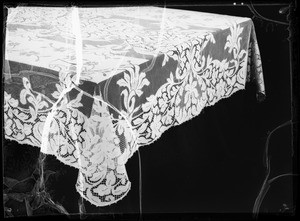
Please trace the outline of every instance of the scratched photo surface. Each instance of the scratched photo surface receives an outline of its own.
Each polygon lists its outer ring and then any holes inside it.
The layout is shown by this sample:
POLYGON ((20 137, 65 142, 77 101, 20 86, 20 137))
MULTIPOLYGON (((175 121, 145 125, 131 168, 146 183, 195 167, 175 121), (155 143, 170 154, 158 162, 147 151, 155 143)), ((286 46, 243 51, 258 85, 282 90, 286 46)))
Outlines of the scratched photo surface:
POLYGON ((256 216, 262 213, 293 213, 295 208, 293 200, 293 160, 295 155, 293 147, 291 104, 291 65, 290 48, 294 41, 287 39, 291 33, 291 21, 287 19, 288 5, 210 5, 165 5, 118 7, 59 7, 23 6, 7 8, 3 70, 4 97, 3 176, 4 217, 59 215, 77 215, 83 217, 103 215, 110 219, 119 214, 133 214, 139 216, 155 214, 192 213, 235 213, 256 216))

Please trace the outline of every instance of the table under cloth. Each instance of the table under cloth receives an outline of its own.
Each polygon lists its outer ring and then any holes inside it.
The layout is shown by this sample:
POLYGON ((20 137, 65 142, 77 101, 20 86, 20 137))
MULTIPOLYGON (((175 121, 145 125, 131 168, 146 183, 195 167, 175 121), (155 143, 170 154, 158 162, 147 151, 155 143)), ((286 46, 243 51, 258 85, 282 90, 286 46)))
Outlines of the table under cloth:
POLYGON ((6 26, 5 58, 4 111, 5 138, 40 148, 42 153, 54 155, 57 159, 65 164, 79 169, 76 189, 82 197, 97 206, 105 206, 117 202, 127 194, 131 186, 125 167, 127 161, 139 147, 149 144, 156 140, 170 127, 181 124, 200 114, 202 109, 245 88, 246 82, 254 81, 257 86, 257 93, 264 95, 265 91, 260 55, 253 23, 249 18, 157 7, 122 7, 100 8, 54 7, 17 7, 9 9, 6 26))

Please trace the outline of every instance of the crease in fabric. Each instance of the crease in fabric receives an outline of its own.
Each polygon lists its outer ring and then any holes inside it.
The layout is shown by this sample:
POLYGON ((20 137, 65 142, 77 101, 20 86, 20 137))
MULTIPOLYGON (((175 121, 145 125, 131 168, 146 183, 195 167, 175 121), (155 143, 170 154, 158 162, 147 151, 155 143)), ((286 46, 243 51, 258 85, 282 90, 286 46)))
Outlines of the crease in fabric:
POLYGON ((80 84, 79 83, 81 73, 83 65, 82 46, 82 38, 80 24, 79 11, 77 7, 73 7, 72 10, 72 31, 75 37, 75 44, 76 62, 76 85, 80 84))
POLYGON ((156 51, 155 53, 157 58, 157 56, 161 48, 162 44, 163 33, 165 30, 165 20, 166 8, 164 5, 163 11, 162 18, 160 26, 160 32, 158 38, 158 48, 157 46, 156 51))
POLYGON ((78 8, 74 7, 72 7, 72 16, 71 18, 72 30, 75 37, 75 45, 76 61, 77 69, 76 67, 76 72, 75 85, 73 82, 64 89, 62 91, 57 100, 53 105, 50 112, 47 117, 44 124, 43 131, 41 139, 41 152, 46 153, 48 153, 47 145, 50 132, 50 127, 55 114, 58 109, 58 104, 67 94, 69 92, 77 85, 79 84, 80 77, 82 66, 82 41, 80 28, 80 24, 78 8))

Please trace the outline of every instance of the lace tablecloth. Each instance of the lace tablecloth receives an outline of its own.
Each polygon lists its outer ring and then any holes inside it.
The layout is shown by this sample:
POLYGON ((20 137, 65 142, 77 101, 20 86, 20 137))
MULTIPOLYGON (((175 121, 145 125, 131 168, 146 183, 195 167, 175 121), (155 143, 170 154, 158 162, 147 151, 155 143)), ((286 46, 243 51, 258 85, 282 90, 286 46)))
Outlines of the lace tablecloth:
POLYGON ((202 109, 245 88, 246 82, 255 81, 258 93, 264 94, 264 85, 260 56, 253 23, 249 18, 155 7, 76 8, 18 7, 9 9, 6 28, 4 112, 5 138, 41 148, 42 153, 54 155, 60 162, 79 169, 76 188, 83 198, 97 206, 105 206, 116 202, 124 197, 130 189, 130 184, 125 167, 127 161, 139 147, 149 144, 156 140, 169 128, 182 123, 200 114, 202 109))

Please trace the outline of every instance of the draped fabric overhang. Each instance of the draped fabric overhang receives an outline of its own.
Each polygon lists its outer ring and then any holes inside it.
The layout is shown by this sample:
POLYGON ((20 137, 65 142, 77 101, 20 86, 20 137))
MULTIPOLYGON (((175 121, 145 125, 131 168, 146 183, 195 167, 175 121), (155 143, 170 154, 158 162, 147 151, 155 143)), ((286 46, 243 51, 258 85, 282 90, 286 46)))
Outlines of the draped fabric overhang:
POLYGON ((139 147, 149 144, 156 140, 170 127, 181 124, 200 114, 202 109, 245 88, 246 82, 254 81, 257 86, 257 93, 265 94, 261 60, 253 23, 250 18, 155 7, 78 8, 74 7, 18 7, 9 9, 6 30, 4 80, 4 116, 5 138, 41 148, 42 153, 54 155, 57 159, 67 165, 77 168, 79 172, 76 187, 81 196, 96 206, 105 206, 116 202, 124 197, 130 189, 130 184, 125 167, 127 161, 139 147))

